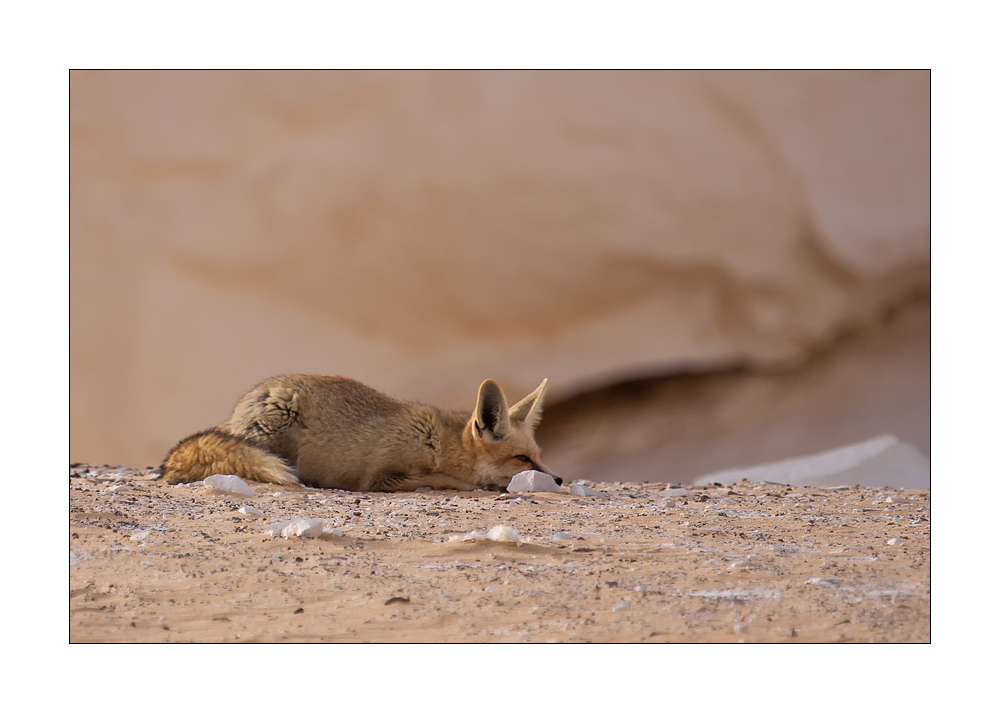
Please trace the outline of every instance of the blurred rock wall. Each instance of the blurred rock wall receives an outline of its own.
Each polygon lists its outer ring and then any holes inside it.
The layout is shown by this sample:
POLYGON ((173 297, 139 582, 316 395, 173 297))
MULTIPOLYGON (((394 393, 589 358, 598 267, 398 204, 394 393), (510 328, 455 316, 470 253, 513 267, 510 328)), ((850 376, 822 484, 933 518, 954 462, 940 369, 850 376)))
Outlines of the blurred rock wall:
POLYGON ((239 395, 272 373, 305 372, 349 375, 399 397, 471 409, 480 380, 494 377, 515 400, 549 376, 553 400, 634 377, 744 365, 765 370, 793 368, 850 330, 914 294, 929 293, 929 72, 544 73, 74 72, 70 76, 71 460, 139 465, 158 463, 173 441, 224 420, 239 395))

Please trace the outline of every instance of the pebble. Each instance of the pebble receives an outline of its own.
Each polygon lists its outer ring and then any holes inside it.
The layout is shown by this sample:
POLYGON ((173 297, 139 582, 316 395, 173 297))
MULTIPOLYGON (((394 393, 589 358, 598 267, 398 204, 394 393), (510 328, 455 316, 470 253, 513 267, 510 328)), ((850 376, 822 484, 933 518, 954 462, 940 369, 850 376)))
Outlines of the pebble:
POLYGON ((508 492, 559 492, 559 488, 551 476, 536 470, 529 470, 521 472, 514 476, 507 488, 508 492))
POLYGON ((106 488, 103 492, 109 493, 113 492, 117 492, 127 488, 129 486, 125 483, 120 483, 106 488))
POLYGON ((907 501, 903 497, 897 495, 889 496, 884 502, 891 504, 896 504, 901 503, 907 501))
POLYGON ((734 632, 737 634, 746 634, 748 631, 748 627, 743 624, 739 624, 734 626, 734 632))
POLYGON ((272 524, 265 531, 266 534, 271 535, 276 538, 280 536, 285 538, 296 537, 315 538, 320 536, 323 531, 323 521, 316 519, 302 519, 293 521, 283 521, 272 524))
POLYGON ((887 541, 887 545, 893 546, 901 544, 903 542, 898 538, 892 538, 887 541))
POLYGON ((623 602, 615 606, 613 611, 617 612, 618 611, 626 610, 630 608, 630 604, 626 602, 623 602))
POLYGON ((130 540, 135 541, 143 541, 147 539, 149 534, 149 530, 141 530, 135 532, 131 535, 130 540))
POLYGON ((592 497, 610 497, 608 494, 592 489, 577 482, 575 482, 571 485, 570 494, 592 497))
POLYGON ((558 532, 553 534, 550 539, 554 541, 563 540, 569 540, 574 539, 573 536, 568 533, 564 532, 558 532))
POLYGON ((254 492, 250 488, 242 479, 234 475, 229 475, 215 474, 204 479, 203 483, 207 487, 239 495, 254 496, 254 492))
POLYGON ((819 586, 830 588, 835 588, 837 585, 834 579, 818 577, 807 579, 806 584, 813 584, 819 586))
POLYGON ((507 525, 496 525, 486 533, 486 538, 498 542, 507 542, 516 543, 519 547, 523 541, 520 535, 514 528, 507 525))
POLYGON ((238 511, 239 513, 256 517, 264 517, 264 513, 260 510, 252 506, 242 506, 238 511))

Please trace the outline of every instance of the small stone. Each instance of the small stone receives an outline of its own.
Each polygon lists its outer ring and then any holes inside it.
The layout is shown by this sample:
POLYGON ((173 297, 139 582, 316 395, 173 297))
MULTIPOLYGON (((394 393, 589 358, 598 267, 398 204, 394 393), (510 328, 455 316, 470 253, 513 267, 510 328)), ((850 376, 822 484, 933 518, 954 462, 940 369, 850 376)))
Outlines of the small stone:
POLYGON ((575 482, 571 485, 570 494, 592 497, 610 497, 608 494, 592 489, 577 482, 575 482))
POLYGON ((835 588, 837 585, 834 579, 818 577, 807 579, 806 583, 828 588, 835 588))
POLYGON ((559 492, 559 489, 551 475, 535 470, 527 470, 519 473, 514 476, 507 488, 508 492, 559 492))
POLYGON ((746 634, 748 631, 748 627, 743 624, 739 624, 734 626, 734 632, 737 634, 746 634))
POLYGON ((623 602, 615 606, 613 611, 618 612, 616 611, 621 611, 626 610, 630 608, 630 604, 626 602, 623 602))
POLYGON ((126 489, 129 486, 125 483, 120 483, 106 488, 103 492, 109 493, 116 492, 126 489))
POLYGON ((550 539, 554 541, 565 540, 569 540, 573 539, 573 536, 565 532, 558 532, 553 534, 550 539))
POLYGON ((296 537, 315 538, 320 536, 323 531, 323 524, 322 520, 314 519, 304 519, 293 521, 283 521, 272 524, 264 532, 276 538, 280 536, 285 538, 296 537))
POLYGON ((893 495, 895 496, 890 496, 886 498, 885 502, 891 504, 896 504, 900 503, 905 502, 905 498, 897 495, 893 495))
POLYGON ((217 474, 205 478, 203 482, 206 487, 214 488, 214 489, 239 495, 254 496, 253 492, 247 484, 240 477, 233 475, 227 475, 217 474))
POLYGON ((260 510, 252 506, 242 506, 238 511, 239 513, 256 517, 260 518, 264 517, 264 513, 260 510))
POLYGON ((507 542, 514 543, 520 546, 522 542, 522 538, 514 528, 507 525, 496 525, 486 533, 486 538, 498 542, 507 542))
POLYGON ((887 545, 893 546, 902 544, 902 541, 898 538, 892 538, 887 541, 887 545))
POLYGON ((131 536, 129 540, 136 541, 143 541, 148 539, 149 534, 149 530, 142 530, 134 532, 131 536))

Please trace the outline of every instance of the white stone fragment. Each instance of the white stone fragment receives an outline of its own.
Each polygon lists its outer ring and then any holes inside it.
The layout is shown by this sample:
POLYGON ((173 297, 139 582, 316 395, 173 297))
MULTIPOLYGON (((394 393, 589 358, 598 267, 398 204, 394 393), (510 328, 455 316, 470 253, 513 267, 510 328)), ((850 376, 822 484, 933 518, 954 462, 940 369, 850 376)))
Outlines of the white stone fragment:
POLYGON ((746 634, 748 631, 748 627, 742 624, 738 624, 734 626, 734 632, 737 634, 746 634))
POLYGON ((495 526, 485 534, 485 538, 499 542, 507 542, 514 543, 520 546, 523 541, 518 532, 510 526, 501 524, 495 526))
POLYGON ((565 540, 570 540, 574 537, 568 533, 564 532, 558 532, 553 534, 550 539, 554 541, 565 540))
POLYGON ((322 535, 327 536, 331 536, 342 537, 344 533, 342 529, 325 526, 322 530, 322 535))
POLYGON ((806 583, 828 588, 835 588, 837 585, 835 580, 829 578, 815 577, 807 580, 806 583))
POLYGON ((476 531, 471 531, 463 535, 461 534, 453 534, 449 535, 448 541, 465 541, 482 540, 486 539, 486 534, 476 531))
POLYGON ((131 535, 130 540, 135 541, 143 541, 148 539, 149 534, 149 530, 140 530, 135 532, 131 535))
POLYGON ((215 474, 204 479, 203 484, 208 487, 238 495, 254 496, 254 492, 250 488, 242 479, 234 475, 215 474))
POLYGON ((887 541, 887 544, 891 546, 895 546, 901 544, 902 541, 898 538, 892 538, 887 541))
POLYGON ((286 539, 293 537, 316 538, 322 534, 323 530, 323 521, 316 519, 303 519, 292 521, 283 521, 271 524, 264 532, 276 538, 280 536, 286 539))
POLYGON ((608 494, 592 489, 577 482, 575 482, 571 485, 570 494, 592 497, 610 497, 608 494))
POLYGON ((526 470, 515 475, 507 487, 508 492, 559 492, 559 488, 551 476, 536 470, 526 470))
POLYGON ((789 459, 752 467, 717 472, 699 477, 693 484, 702 485, 714 483, 733 484, 745 479, 756 482, 769 482, 801 486, 857 485, 878 488, 886 487, 916 489, 930 489, 930 463, 926 456, 912 446, 889 434, 873 439, 805 457, 789 459))
POLYGON ((121 483, 111 486, 102 491, 107 493, 116 492, 126 489, 129 486, 125 483, 121 483))
POLYGON ((905 502, 905 498, 897 495, 893 495, 895 496, 890 496, 886 498, 885 502, 891 504, 896 504, 900 503, 905 502))
POLYGON ((238 511, 239 513, 256 517, 260 518, 264 517, 264 512, 252 506, 247 505, 242 507, 238 511))

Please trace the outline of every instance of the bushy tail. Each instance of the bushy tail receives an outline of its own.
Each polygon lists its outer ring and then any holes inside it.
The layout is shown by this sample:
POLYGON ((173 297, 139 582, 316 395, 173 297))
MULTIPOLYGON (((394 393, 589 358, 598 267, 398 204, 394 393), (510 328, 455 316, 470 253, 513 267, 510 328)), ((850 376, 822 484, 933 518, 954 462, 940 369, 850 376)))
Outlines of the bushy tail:
POLYGON ((191 482, 201 480, 215 474, 236 475, 242 478, 262 482, 290 485, 300 483, 283 459, 253 444, 247 440, 216 429, 211 429, 193 435, 181 441, 168 454, 161 467, 162 474, 157 479, 178 482, 191 482))

